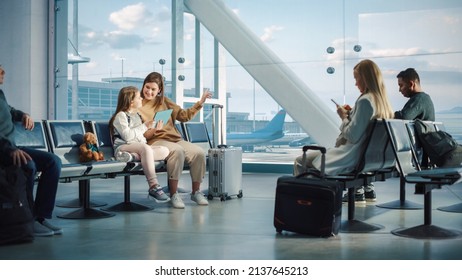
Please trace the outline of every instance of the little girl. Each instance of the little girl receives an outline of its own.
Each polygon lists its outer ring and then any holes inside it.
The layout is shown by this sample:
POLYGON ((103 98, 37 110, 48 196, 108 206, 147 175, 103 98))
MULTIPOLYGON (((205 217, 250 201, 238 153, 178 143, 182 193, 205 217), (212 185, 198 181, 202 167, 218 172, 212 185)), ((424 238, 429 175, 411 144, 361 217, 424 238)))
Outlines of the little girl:
POLYGON ((166 158, 169 153, 168 148, 161 146, 151 146, 147 144, 145 136, 152 137, 156 130, 161 129, 163 124, 160 120, 153 129, 153 119, 144 123, 137 111, 142 105, 142 101, 139 90, 136 87, 128 86, 121 89, 118 96, 118 102, 116 110, 109 122, 109 127, 113 141, 113 145, 116 159, 123 161, 131 161, 135 157, 140 159, 143 170, 148 182, 149 188, 148 194, 159 202, 168 202, 170 199, 163 191, 158 182, 155 167, 155 160, 162 160, 166 158))

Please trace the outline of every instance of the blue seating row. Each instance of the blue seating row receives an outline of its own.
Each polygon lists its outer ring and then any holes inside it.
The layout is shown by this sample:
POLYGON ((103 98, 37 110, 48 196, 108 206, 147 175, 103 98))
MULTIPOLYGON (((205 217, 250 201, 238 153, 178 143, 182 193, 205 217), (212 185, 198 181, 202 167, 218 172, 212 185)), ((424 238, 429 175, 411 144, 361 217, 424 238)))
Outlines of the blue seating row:
MULTIPOLYGON (((111 211, 139 211, 153 209, 147 206, 136 203, 130 201, 130 176, 144 174, 140 162, 122 162, 115 160, 109 129, 107 122, 102 122, 78 120, 44 120, 40 122, 35 122, 35 127, 32 131, 24 130, 20 123, 16 123, 16 146, 24 146, 51 152, 58 156, 62 162, 60 182, 65 183, 79 181, 79 199, 72 205, 67 204, 68 207, 77 207, 80 209, 58 216, 61 218, 78 219, 101 218, 110 217, 114 215, 111 211), (109 212, 95 208, 90 199, 90 180, 96 178, 115 178, 124 176, 124 201, 111 207, 106 208, 109 212), (79 147, 83 141, 83 135, 87 132, 93 132, 97 137, 99 149, 104 153, 106 159, 103 161, 84 163, 79 162, 79 147)), ((204 148, 204 154, 211 146, 209 136, 205 123, 197 122, 177 123, 176 126, 183 138, 204 148)), ((156 171, 161 173, 166 171, 166 161, 156 161, 156 171)))

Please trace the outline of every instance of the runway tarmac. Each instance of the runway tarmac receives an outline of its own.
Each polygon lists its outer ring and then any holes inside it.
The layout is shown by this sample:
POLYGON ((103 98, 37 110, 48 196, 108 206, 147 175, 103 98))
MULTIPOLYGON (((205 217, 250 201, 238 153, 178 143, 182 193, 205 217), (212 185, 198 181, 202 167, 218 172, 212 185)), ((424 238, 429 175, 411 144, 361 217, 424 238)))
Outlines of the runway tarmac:
POLYGON ((261 150, 257 148, 255 152, 243 152, 243 163, 262 162, 271 162, 284 163, 288 163, 292 164, 297 156, 302 155, 302 147, 295 147, 282 146, 278 147, 261 147, 261 150))

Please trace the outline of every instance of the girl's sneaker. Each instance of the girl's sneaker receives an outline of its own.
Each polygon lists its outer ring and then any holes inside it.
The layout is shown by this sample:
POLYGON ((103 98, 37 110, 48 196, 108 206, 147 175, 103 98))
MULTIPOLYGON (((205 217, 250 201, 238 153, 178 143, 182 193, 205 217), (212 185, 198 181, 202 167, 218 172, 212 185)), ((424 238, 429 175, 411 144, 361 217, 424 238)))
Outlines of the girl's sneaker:
POLYGON ((153 186, 155 187, 150 188, 148 192, 149 196, 153 197, 155 201, 161 203, 168 202, 170 199, 164 192, 160 186, 160 185, 153 186))

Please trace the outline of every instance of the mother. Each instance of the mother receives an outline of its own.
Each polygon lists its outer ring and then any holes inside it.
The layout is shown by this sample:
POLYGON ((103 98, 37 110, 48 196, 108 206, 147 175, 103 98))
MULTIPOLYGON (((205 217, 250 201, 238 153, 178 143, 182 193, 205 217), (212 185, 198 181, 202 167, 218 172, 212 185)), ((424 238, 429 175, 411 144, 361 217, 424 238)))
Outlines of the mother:
POLYGON ((175 120, 182 122, 186 122, 192 119, 202 108, 207 98, 211 98, 212 94, 208 91, 204 92, 199 101, 194 104, 191 108, 183 109, 168 98, 164 96, 164 80, 161 74, 157 72, 152 72, 146 76, 141 91, 141 96, 143 99, 143 105, 139 112, 144 120, 152 120, 156 112, 169 109, 173 109, 171 117, 164 125, 162 129, 156 131, 156 133, 147 139, 148 144, 153 145, 158 145, 167 147, 170 151, 167 157, 167 167, 169 190, 171 197, 171 203, 174 208, 184 208, 185 206, 181 198, 177 193, 179 180, 185 163, 189 164, 192 183, 192 188, 191 199, 199 205, 208 205, 208 201, 200 191, 200 187, 206 170, 205 154, 202 148, 189 142, 183 140, 175 125, 175 120))

